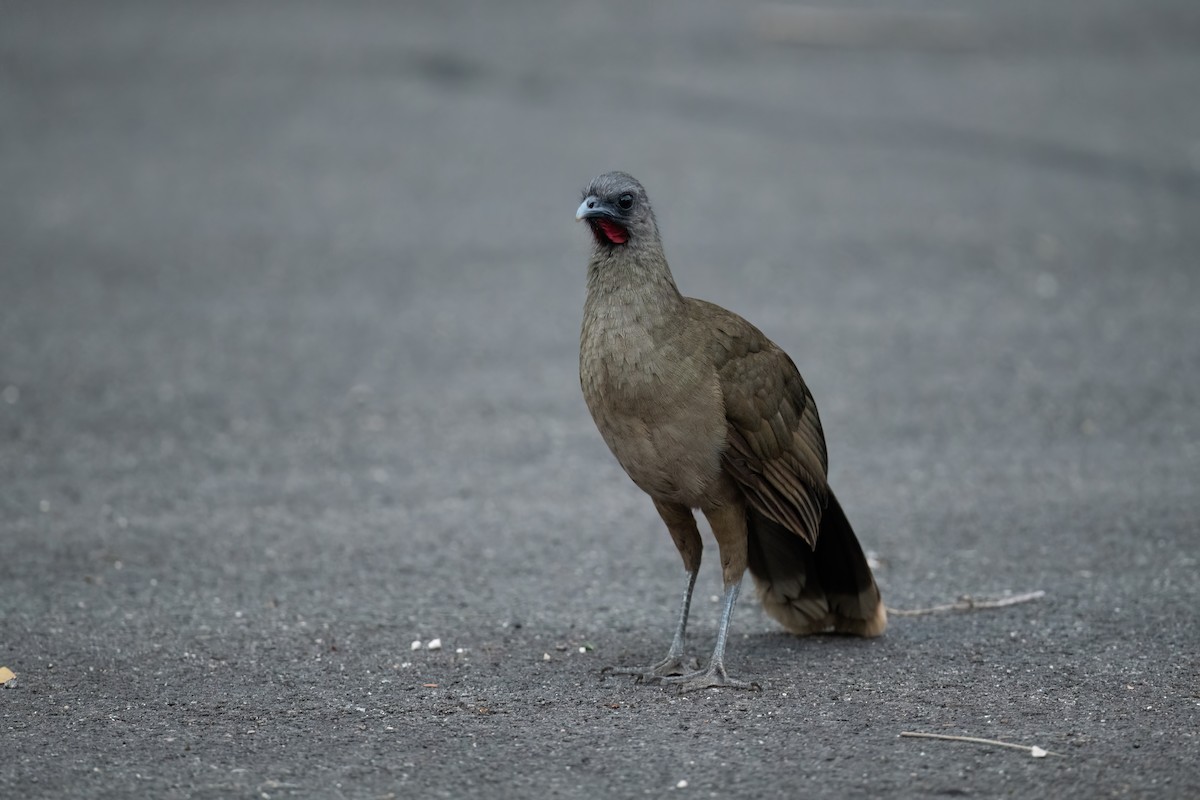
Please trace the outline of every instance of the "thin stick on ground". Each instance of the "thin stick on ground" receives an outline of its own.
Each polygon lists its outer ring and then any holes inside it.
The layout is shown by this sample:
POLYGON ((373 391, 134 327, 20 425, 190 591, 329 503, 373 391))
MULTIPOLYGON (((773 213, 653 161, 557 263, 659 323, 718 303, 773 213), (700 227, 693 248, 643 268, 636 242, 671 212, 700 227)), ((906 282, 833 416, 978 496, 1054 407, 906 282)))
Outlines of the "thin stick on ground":
POLYGON ((899 736, 905 738, 920 738, 971 743, 1015 749, 1025 751, 1034 757, 1042 757, 1049 755, 1063 757, 1063 754, 1045 750, 1037 746, 1023 745, 996 740, 976 737, 905 731, 902 731, 899 736))
POLYGON ((963 612, 981 609, 988 609, 1005 607, 1033 601, 1045 596, 1045 591, 1039 590, 1021 594, 991 599, 977 599, 965 594, 955 603, 916 609, 899 609, 888 607, 888 614, 896 616, 919 616, 947 612, 963 612))

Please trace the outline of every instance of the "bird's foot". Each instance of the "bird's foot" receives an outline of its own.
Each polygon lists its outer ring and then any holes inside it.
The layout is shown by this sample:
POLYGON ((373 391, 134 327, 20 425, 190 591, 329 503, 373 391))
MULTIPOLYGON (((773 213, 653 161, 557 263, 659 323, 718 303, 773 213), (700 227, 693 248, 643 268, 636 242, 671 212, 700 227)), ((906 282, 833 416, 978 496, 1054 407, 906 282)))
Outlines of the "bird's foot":
POLYGON ((729 688, 756 691, 761 691, 761 687, 758 683, 742 681, 730 678, 722 663, 711 664, 707 669, 699 670, 680 675, 666 676, 660 679, 662 683, 676 686, 678 693, 713 688, 729 688))
POLYGON ((698 671, 700 663, 695 659, 689 659, 685 662, 681 657, 669 656, 661 661, 646 667, 640 668, 618 667, 609 666, 602 669, 601 674, 630 675, 635 677, 637 683, 656 683, 666 678, 682 676, 698 671))

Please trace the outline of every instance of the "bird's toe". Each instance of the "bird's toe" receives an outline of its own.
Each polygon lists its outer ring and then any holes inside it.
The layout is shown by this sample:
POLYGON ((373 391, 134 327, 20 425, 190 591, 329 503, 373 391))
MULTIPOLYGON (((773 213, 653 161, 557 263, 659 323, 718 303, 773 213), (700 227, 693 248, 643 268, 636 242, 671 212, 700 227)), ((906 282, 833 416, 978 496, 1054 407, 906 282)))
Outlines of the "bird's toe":
POLYGON ((680 657, 669 657, 646 667, 621 667, 609 666, 602 669, 602 674, 626 675, 633 675, 638 683, 656 683, 666 678, 684 676, 699 671, 699 662, 695 659, 684 659, 680 657))
POLYGON ((761 687, 758 683, 738 680, 729 677, 722 665, 716 665, 704 670, 698 670, 681 675, 662 677, 660 682, 676 686, 678 693, 714 688, 728 688, 752 691, 761 691, 761 687))

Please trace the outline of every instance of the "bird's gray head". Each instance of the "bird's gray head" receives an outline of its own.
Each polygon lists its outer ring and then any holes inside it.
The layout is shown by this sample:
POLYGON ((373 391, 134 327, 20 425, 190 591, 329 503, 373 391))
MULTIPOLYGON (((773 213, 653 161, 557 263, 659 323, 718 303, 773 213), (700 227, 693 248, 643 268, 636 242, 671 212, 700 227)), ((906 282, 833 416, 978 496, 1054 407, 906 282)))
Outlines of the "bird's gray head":
POLYGON ((587 222, 594 236, 597 247, 616 248, 630 244, 642 244, 658 242, 658 232, 653 213, 644 188, 637 180, 627 173, 616 171, 606 173, 594 179, 584 191, 581 203, 576 214, 576 219, 587 222))

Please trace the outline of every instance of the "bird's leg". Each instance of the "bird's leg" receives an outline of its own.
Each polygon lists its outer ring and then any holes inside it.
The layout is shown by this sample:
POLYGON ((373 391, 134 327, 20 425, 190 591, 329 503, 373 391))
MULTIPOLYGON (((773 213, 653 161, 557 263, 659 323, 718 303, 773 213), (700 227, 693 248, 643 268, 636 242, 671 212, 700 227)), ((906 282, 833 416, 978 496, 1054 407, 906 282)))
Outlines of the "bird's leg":
POLYGON ((697 571, 688 571, 686 586, 680 609, 676 628, 670 648, 666 657, 663 661, 655 665, 655 671, 665 675, 680 674, 685 670, 682 660, 686 630, 692 596, 697 575, 697 571), (672 672, 660 672, 665 668, 671 668, 672 672))
POLYGON ((721 617, 715 647, 707 668, 681 675, 662 678, 663 682, 676 685, 681 692, 699 689, 722 687, 746 689, 760 689, 757 684, 732 679, 727 674, 724 663, 724 657, 732 614, 738 595, 741 581, 747 565, 747 534, 744 505, 739 495, 729 496, 721 506, 705 510, 720 550, 725 590, 721 617))
POLYGON ((687 581, 675 631, 669 650, 665 658, 645 668, 605 668, 605 672, 636 675, 640 681, 655 682, 667 676, 677 676, 698 668, 698 663, 693 659, 686 664, 683 657, 686 629, 691 600, 702 554, 702 542, 691 510, 684 506, 660 502, 656 500, 655 505, 667 526, 682 557, 687 574, 687 581))
POLYGON ((607 667, 602 671, 607 673, 635 675, 639 682, 656 682, 667 676, 679 676, 698 668, 698 662, 693 658, 686 664, 683 658, 685 635, 690 604, 697 573, 693 571, 687 573, 687 582, 676 628, 670 648, 665 658, 646 667, 639 668, 607 667))
POLYGON ((725 591, 721 618, 714 650, 707 668, 681 675, 675 675, 663 678, 662 682, 676 685, 679 692, 710 688, 724 687, 756 690, 760 688, 758 684, 733 679, 728 676, 724 663, 724 654, 728 636, 730 621, 739 591, 740 582, 727 586, 725 591))

